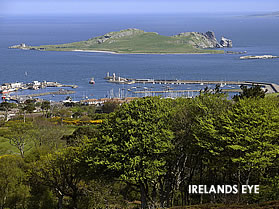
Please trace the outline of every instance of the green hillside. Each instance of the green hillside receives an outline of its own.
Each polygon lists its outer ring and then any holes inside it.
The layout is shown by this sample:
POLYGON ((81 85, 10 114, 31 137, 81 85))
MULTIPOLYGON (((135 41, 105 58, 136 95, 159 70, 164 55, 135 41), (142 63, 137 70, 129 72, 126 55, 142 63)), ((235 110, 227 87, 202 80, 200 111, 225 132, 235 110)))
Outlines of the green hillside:
POLYGON ((224 53, 224 50, 214 50, 216 43, 218 46, 218 43, 213 32, 207 32, 209 33, 213 33, 213 37, 210 37, 205 34, 201 33, 194 32, 182 33, 178 35, 174 36, 165 36, 152 32, 147 32, 137 29, 129 29, 116 32, 108 33, 102 36, 92 38, 88 40, 84 41, 55 45, 27 46, 23 49, 41 50, 52 51, 63 51, 84 50, 88 50, 105 51, 119 53, 210 53, 214 54, 218 53, 224 53))

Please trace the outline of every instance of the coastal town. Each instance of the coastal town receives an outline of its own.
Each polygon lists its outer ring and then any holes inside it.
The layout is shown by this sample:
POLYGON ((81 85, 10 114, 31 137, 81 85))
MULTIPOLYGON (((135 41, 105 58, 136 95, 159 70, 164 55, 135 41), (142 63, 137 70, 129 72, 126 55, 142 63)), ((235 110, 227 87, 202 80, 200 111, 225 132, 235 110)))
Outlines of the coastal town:
POLYGON ((53 82, 41 81, 43 82, 38 81, 34 81, 30 83, 17 82, 11 83, 5 83, 0 86, 0 93, 2 94, 6 94, 12 92, 14 92, 20 90, 24 90, 29 89, 36 90, 48 87, 67 87, 76 88, 79 86, 75 85, 69 85, 61 84, 57 82, 53 82))
MULTIPOLYGON (((70 88, 75 89, 79 86, 75 85, 62 84, 58 82, 48 81, 34 81, 29 83, 17 82, 9 83, 5 83, 0 86, 0 90, 1 98, 3 103, 18 104, 19 106, 23 106, 29 103, 36 104, 40 104, 33 107, 32 113, 36 114, 43 111, 40 105, 47 101, 51 107, 63 106, 67 107, 72 106, 91 106, 102 107, 106 103, 114 103, 120 105, 126 102, 130 102, 138 97, 113 98, 115 97, 103 98, 96 99, 94 98, 87 98, 77 101, 72 99, 71 94, 75 94, 76 92, 72 90, 68 90, 63 88, 70 88), (60 89, 56 91, 48 91, 44 92, 21 95, 15 93, 19 91, 30 90, 36 91, 37 90, 49 88, 50 87, 55 87, 60 89), (53 95, 51 96, 60 95, 65 95, 66 99, 59 101, 50 101, 40 98, 41 96, 45 96, 48 95, 53 95)), ((20 107, 15 107, 17 108, 12 108, 7 111, 0 111, 0 118, 5 118, 6 121, 14 117, 20 113, 20 107)), ((92 80, 88 83, 92 84, 92 80)))
MULTIPOLYGON (((53 82, 41 81, 43 82, 38 81, 34 81, 30 83, 17 82, 11 83, 5 83, 0 86, 0 94, 2 94, 1 98, 5 101, 8 100, 14 101, 18 103, 22 103, 28 99, 32 97, 36 97, 46 95, 49 93, 48 92, 40 93, 40 94, 21 96, 17 95, 15 96, 11 96, 11 92, 12 93, 22 90, 34 90, 43 89, 49 87, 69 87, 75 89, 79 86, 75 85, 71 85, 61 84, 57 82, 53 82)), ((49 94, 64 94, 75 93, 74 91, 64 90, 61 89, 57 92, 50 92, 49 94)))

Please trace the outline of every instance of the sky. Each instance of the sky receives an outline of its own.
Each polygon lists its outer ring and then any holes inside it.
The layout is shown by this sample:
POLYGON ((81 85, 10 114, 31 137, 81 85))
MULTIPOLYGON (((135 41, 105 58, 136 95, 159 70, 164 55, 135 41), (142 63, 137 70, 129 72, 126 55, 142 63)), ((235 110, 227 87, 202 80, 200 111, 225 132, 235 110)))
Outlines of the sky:
POLYGON ((242 13, 247 12, 251 13, 279 11, 279 0, 0 0, 0 15, 23 15, 30 14, 28 15, 40 14, 44 15, 59 14, 111 14, 115 13, 119 14, 134 13, 150 13, 154 14, 159 13, 224 13, 228 12, 235 13, 242 13))

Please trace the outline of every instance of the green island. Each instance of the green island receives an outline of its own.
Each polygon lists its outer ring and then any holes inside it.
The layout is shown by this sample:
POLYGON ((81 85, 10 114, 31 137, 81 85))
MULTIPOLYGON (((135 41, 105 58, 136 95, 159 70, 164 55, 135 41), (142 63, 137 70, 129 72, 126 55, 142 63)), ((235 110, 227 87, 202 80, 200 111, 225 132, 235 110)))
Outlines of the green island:
POLYGON ((220 54, 224 53, 224 50, 218 50, 215 48, 232 47, 232 41, 223 37, 219 43, 216 38, 214 32, 209 31, 205 33, 193 32, 187 32, 172 36, 164 36, 154 32, 147 32, 137 29, 127 29, 116 32, 111 32, 101 36, 91 38, 85 41, 54 45, 29 46, 22 44, 9 47, 12 48, 18 48, 28 50, 57 51, 80 51, 103 52, 133 54, 170 54, 220 54))

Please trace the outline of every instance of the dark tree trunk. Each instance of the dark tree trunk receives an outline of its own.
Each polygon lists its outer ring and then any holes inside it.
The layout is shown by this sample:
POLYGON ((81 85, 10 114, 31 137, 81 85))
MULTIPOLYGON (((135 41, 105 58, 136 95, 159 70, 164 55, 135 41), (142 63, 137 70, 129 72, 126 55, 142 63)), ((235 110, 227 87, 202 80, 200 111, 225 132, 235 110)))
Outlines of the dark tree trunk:
POLYGON ((63 209, 63 198, 64 196, 63 195, 59 195, 58 198, 58 209, 63 209))
POLYGON ((140 182, 140 186, 141 198, 141 209, 148 209, 147 198, 147 192, 145 186, 143 182, 140 182))
MULTIPOLYGON (((238 170, 238 189, 240 189, 241 185, 241 178, 240 167, 238 170)), ((238 204, 240 201, 240 194, 242 193, 238 192, 237 201, 238 204)))
POLYGON ((152 208, 156 208, 157 198, 157 193, 156 184, 153 184, 152 189, 152 197, 151 195, 152 201, 152 208))
POLYGON ((72 197, 72 200, 70 209, 77 209, 77 200, 78 198, 76 194, 75 193, 72 197))

